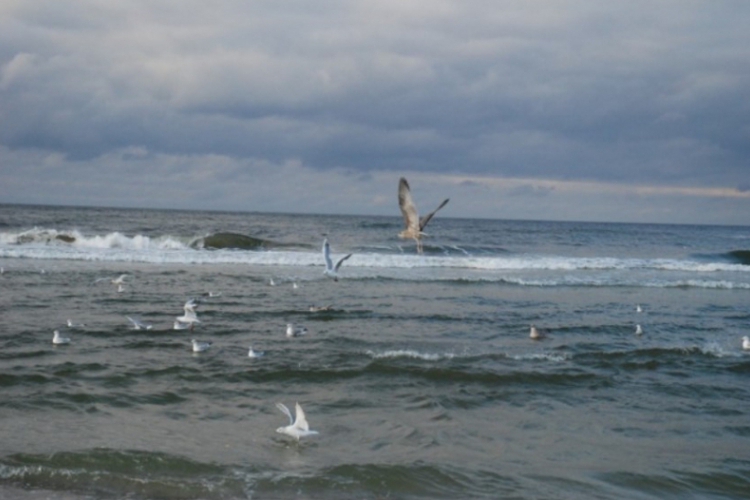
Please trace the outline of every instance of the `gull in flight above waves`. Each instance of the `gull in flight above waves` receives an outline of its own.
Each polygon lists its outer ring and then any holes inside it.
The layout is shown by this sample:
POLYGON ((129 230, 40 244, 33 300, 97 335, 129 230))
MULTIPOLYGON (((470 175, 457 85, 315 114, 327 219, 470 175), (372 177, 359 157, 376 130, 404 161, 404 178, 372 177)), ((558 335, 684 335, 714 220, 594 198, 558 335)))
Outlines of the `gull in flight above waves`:
POLYGON ((69 337, 63 337, 58 330, 54 330, 53 335, 52 343, 57 345, 68 344, 72 341, 69 337))
POLYGON ((750 350, 750 337, 746 336, 743 336, 742 339, 742 346, 743 350, 750 350))
POLYGON ((296 337, 306 335, 308 332, 307 328, 303 326, 295 325, 292 323, 287 323, 286 333, 287 337, 296 337))
POLYGON ((193 339, 191 340, 192 344, 192 348, 193 352, 197 353, 206 351, 210 348, 212 344, 208 342, 204 342, 196 340, 197 339, 193 339))
POLYGON ((326 237, 323 243, 322 251, 325 262, 326 268, 324 272, 324 275, 331 278, 335 281, 338 281, 338 271, 344 261, 351 257, 353 255, 351 253, 346 255, 337 261, 334 267, 334 265, 330 255, 330 246, 326 237))
POLYGON ((403 239, 414 239, 417 245, 417 251, 421 254, 423 250, 421 241, 422 237, 426 235, 423 231, 426 226, 434 215, 450 201, 448 197, 434 210, 421 219, 419 217, 418 212, 411 195, 409 184, 405 178, 401 177, 399 182, 398 193, 398 197, 399 207, 404 219, 405 229, 399 233, 399 237, 403 239))
POLYGON ((296 438, 298 442, 301 437, 311 436, 319 434, 318 432, 310 429, 305 414, 300 405, 296 402, 296 418, 292 416, 290 410, 282 403, 277 403, 276 405, 278 409, 284 413, 289 419, 290 424, 287 426, 277 428, 276 432, 296 438))
POLYGON ((150 330, 154 327, 152 325, 141 321, 138 319, 127 316, 125 317, 130 321, 133 326, 134 331, 135 330, 150 330))
POLYGON ((199 304, 194 299, 190 299, 183 305, 184 312, 183 316, 176 317, 176 321, 183 324, 188 325, 190 329, 193 329, 195 323, 201 323, 197 316, 195 309, 199 304))

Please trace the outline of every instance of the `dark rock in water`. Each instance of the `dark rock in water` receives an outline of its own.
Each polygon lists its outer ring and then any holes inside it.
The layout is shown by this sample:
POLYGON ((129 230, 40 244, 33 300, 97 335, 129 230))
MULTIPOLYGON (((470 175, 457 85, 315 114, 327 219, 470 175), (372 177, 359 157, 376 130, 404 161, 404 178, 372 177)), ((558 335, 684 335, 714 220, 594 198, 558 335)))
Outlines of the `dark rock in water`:
POLYGON ((195 248, 216 249, 228 249, 251 250, 266 249, 286 247, 307 247, 307 245, 291 244, 271 241, 231 232, 221 232, 207 236, 192 243, 191 246, 195 248))
POLYGON ((730 259, 738 263, 744 265, 750 265, 750 250, 737 250, 729 252, 730 259))
POLYGON ((73 237, 69 235, 63 234, 59 234, 55 236, 56 239, 62 241, 66 243, 72 243, 76 241, 77 240, 73 237))
POLYGON ((228 233, 218 233, 207 236, 202 241, 202 247, 209 249, 239 249, 248 250, 264 248, 268 248, 273 246, 272 242, 257 238, 240 234, 226 232, 228 233))

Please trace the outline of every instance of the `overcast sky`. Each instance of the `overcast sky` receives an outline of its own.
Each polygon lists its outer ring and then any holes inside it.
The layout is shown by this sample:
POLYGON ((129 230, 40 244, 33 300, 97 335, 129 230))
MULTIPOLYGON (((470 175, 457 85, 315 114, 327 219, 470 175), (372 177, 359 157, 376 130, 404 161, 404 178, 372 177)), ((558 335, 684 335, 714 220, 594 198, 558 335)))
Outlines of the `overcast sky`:
POLYGON ((3 0, 0 4, 0 202, 284 212, 399 215, 396 194, 399 176, 408 177, 417 205, 426 213, 447 196, 452 199, 440 216, 522 219, 750 224, 750 1, 462 0, 268 0, 128 0, 3 0))

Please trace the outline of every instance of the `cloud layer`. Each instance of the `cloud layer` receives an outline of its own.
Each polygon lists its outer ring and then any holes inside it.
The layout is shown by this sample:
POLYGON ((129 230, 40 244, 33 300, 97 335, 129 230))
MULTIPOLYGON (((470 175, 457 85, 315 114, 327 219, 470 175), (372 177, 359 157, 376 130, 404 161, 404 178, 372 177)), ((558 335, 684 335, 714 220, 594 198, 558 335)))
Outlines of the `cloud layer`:
POLYGON ((404 173, 423 179, 426 196, 451 194, 453 215, 524 218, 573 218, 648 221, 740 223, 750 210, 750 34, 746 27, 750 4, 738 1, 595 2, 386 1, 198 2, 137 1, 113 4, 104 0, 66 1, 3 2, 0 9, 0 199, 9 202, 78 204, 393 214, 397 178, 404 173), (454 205, 458 193, 470 199, 454 205))

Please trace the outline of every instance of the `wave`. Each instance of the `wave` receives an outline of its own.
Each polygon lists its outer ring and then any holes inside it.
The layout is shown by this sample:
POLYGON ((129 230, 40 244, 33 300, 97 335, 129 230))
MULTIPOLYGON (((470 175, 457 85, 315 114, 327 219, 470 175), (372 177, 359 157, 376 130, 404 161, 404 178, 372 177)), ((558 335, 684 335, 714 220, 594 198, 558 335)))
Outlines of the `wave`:
MULTIPOLYGON (((494 254, 487 254, 484 250, 476 255, 464 248, 442 254, 419 255, 400 252, 398 248, 385 245, 358 252, 346 263, 346 268, 357 268, 356 278, 389 278, 388 269, 396 279, 404 276, 399 270, 426 270, 422 276, 409 276, 418 279, 445 279, 479 281, 485 279, 526 286, 612 286, 611 272, 664 273, 750 273, 750 266, 735 262, 699 259, 645 259, 610 257, 580 257, 531 254, 512 254, 503 249, 494 254), (516 272, 531 272, 533 276, 516 276, 516 272), (462 270, 470 275, 455 275, 462 270), (484 270, 493 273, 480 275, 484 270)), ((85 235, 76 230, 36 229, 20 232, 0 232, 0 258, 39 259, 53 259, 108 262, 198 264, 234 264, 302 267, 323 265, 318 248, 302 243, 284 243, 231 232, 219 232, 206 235, 171 235, 151 236, 140 234, 129 236, 116 231, 102 235, 85 235)), ((721 280, 695 280, 684 276, 677 279, 660 279, 646 285, 659 287, 750 288, 750 284, 721 280)), ((627 286, 643 286, 644 281, 641 277, 633 284, 620 277, 613 283, 627 286)), ((744 250, 730 253, 744 259, 744 250)))

